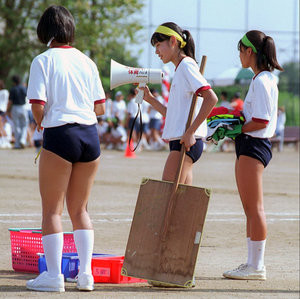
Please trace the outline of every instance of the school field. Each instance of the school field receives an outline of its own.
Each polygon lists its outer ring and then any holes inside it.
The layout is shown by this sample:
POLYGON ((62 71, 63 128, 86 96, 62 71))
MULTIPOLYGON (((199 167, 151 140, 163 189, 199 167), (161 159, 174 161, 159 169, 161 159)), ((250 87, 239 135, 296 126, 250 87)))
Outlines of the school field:
MULTIPOLYGON (((41 210, 38 186, 38 167, 34 163, 35 154, 33 149, 19 150, 0 150, 0 298, 78 298, 139 298, 299 298, 299 151, 287 146, 282 154, 274 151, 273 159, 264 174, 264 183, 265 205, 268 227, 265 262, 267 270, 267 281, 245 281, 227 280, 222 277, 223 271, 233 268, 246 261, 245 220, 236 188, 234 174, 234 153, 220 153, 206 152, 194 168, 194 185, 213 189, 210 202, 201 246, 196 267, 196 287, 192 289, 167 289, 153 288, 146 284, 96 284, 95 291, 90 293, 78 293, 74 283, 67 283, 65 294, 31 292, 26 290, 25 281, 32 278, 36 275, 13 272, 11 264, 10 241, 8 228, 41 227, 41 210)), ((90 200, 89 209, 95 230, 95 253, 124 254, 141 178, 145 177, 160 179, 168 152, 147 152, 137 153, 135 159, 125 158, 123 152, 103 150, 102 159, 90 200)), ((71 225, 65 212, 63 222, 65 231, 71 231, 71 225)))

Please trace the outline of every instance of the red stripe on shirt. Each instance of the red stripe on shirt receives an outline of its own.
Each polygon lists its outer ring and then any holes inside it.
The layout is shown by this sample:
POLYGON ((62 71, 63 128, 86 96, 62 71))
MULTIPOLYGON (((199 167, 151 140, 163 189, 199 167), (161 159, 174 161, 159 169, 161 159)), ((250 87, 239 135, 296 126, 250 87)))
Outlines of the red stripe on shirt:
POLYGON ((94 105, 99 104, 105 103, 105 99, 100 99, 102 100, 96 100, 94 103, 94 105))
POLYGON ((29 102, 31 104, 39 104, 44 106, 46 103, 46 102, 41 100, 35 99, 30 99, 29 102))
POLYGON ((252 117, 252 120, 255 122, 267 124, 270 122, 267 120, 261 119, 252 117))
POLYGON ((64 48, 67 49, 72 48, 74 47, 67 45, 63 45, 65 46, 51 46, 51 48, 64 48))
POLYGON ((198 89, 197 90, 195 93, 195 94, 199 94, 203 91, 211 89, 211 86, 207 85, 209 86, 205 86, 201 87, 198 89))

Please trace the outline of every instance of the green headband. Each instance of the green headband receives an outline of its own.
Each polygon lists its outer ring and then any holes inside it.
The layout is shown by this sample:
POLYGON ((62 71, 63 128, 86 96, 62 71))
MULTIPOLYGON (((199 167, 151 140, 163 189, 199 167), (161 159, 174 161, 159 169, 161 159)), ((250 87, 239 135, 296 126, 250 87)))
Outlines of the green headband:
POLYGON ((186 43, 183 39, 177 32, 173 30, 168 27, 164 26, 159 26, 155 31, 156 33, 160 33, 168 36, 175 36, 175 37, 179 42, 180 40, 181 45, 180 48, 183 48, 186 44, 186 43))
POLYGON ((255 47, 247 37, 246 34, 245 34, 241 40, 242 44, 246 46, 247 47, 249 47, 254 51, 252 52, 257 53, 257 49, 255 47))

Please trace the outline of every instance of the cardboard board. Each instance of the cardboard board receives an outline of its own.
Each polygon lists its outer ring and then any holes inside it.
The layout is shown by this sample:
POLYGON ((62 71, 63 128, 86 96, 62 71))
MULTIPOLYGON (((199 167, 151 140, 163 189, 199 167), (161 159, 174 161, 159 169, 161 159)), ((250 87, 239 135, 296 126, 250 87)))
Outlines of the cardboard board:
POLYGON ((168 228, 164 238, 163 233, 164 221, 172 191, 173 183, 171 182, 148 179, 143 179, 140 188, 133 219, 126 250, 122 273, 124 275, 161 282, 169 283, 186 287, 191 286, 196 261, 209 201, 210 190, 197 187, 179 184, 173 199, 173 207, 169 219, 168 228))

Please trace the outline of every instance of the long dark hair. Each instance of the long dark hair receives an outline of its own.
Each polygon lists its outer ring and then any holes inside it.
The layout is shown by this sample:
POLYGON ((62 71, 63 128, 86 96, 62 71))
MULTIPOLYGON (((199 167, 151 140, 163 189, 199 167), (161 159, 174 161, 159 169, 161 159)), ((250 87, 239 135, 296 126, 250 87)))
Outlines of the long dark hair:
MULTIPOLYGON (((257 49, 256 58, 256 63, 259 70, 265 70, 272 71, 276 69, 283 71, 283 68, 279 64, 276 57, 276 49, 275 44, 273 38, 260 31, 257 30, 247 31, 246 35, 248 39, 253 45, 257 49)), ((238 44, 238 49, 245 48, 249 47, 243 44, 241 39, 238 44)))
MULTIPOLYGON (((191 34, 188 30, 183 30, 176 24, 172 22, 167 22, 160 25, 170 28, 179 34, 183 39, 186 43, 186 44, 182 49, 186 55, 196 60, 195 57, 195 44, 193 38, 191 34)), ((171 37, 164 34, 155 32, 152 36, 151 39, 151 45, 154 46, 158 42, 160 42, 171 39, 169 38, 171 37)), ((179 40, 178 42, 179 49, 181 44, 179 40)))
POLYGON ((72 43, 74 39, 75 29, 75 24, 74 19, 70 12, 66 8, 62 6, 53 5, 48 7, 43 14, 40 19, 37 29, 37 34, 39 39, 42 43, 47 44, 52 37, 54 38, 56 42, 61 43, 72 43))

